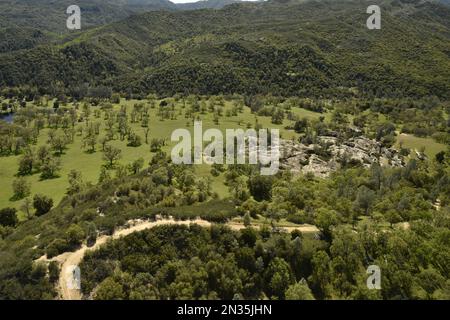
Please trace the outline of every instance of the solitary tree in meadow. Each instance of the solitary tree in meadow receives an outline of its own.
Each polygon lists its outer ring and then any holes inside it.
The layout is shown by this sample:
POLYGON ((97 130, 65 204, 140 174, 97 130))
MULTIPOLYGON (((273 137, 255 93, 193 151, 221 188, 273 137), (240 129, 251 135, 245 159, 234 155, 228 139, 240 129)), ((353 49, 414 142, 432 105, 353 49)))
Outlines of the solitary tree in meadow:
POLYGON ((76 170, 71 170, 68 176, 69 184, 67 191, 68 194, 74 194, 80 191, 82 188, 84 184, 81 172, 76 170))
POLYGON ((31 149, 27 149, 19 161, 19 165, 18 174, 22 176, 32 174, 35 161, 34 155, 31 149))
POLYGON ((114 147, 110 145, 106 145, 105 148, 103 156, 103 159, 108 162, 109 167, 113 167, 114 166, 114 162, 120 159, 121 157, 121 153, 122 151, 118 148, 114 147))
POLYGON ((51 179, 57 177, 57 173, 61 168, 61 162, 59 158, 54 157, 50 157, 45 160, 45 161, 41 166, 41 179, 51 179))
POLYGON ((20 178, 14 180, 12 185, 14 194, 13 198, 16 200, 22 199, 30 194, 30 185, 26 179, 22 177, 18 177, 20 178))
POLYGON ((20 208, 25 214, 28 220, 29 220, 33 217, 32 208, 32 200, 28 197, 26 198, 25 198, 20 208))

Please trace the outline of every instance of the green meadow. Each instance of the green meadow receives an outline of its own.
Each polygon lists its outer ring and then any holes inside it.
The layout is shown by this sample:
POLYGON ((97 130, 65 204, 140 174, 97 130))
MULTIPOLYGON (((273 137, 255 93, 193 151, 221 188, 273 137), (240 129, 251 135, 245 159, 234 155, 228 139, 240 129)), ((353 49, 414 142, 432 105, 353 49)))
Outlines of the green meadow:
MULTIPOLYGON (((60 157, 62 167, 57 178, 42 181, 39 174, 25 177, 31 185, 31 196, 38 193, 49 196, 54 200, 55 205, 65 196, 68 185, 68 175, 71 170, 76 170, 82 172, 83 180, 87 182, 97 183, 101 167, 105 164, 101 147, 98 142, 95 153, 91 153, 83 148, 83 136, 77 134, 73 143, 68 145, 66 150, 60 157)), ((290 139, 299 136, 292 130, 286 130, 285 127, 294 123, 286 118, 281 125, 272 125, 270 117, 255 116, 247 107, 237 116, 226 116, 225 111, 232 108, 231 102, 225 102, 223 116, 219 118, 219 124, 215 125, 212 113, 199 114, 202 122, 203 132, 210 128, 219 128, 224 134, 226 129, 234 129, 241 128, 245 130, 248 125, 255 126, 256 119, 263 127, 280 129, 281 138, 290 139)), ((150 130, 148 141, 154 138, 166 139, 167 145, 161 149, 169 154, 174 143, 170 141, 172 132, 179 128, 186 128, 193 134, 192 120, 185 118, 181 104, 176 104, 175 107, 177 115, 176 119, 162 119, 157 116, 158 106, 150 110, 150 130)), ((2 186, 0 192, 0 208, 9 206, 19 209, 23 201, 10 201, 13 194, 12 183, 16 176, 21 155, 13 156, 0 157, 0 178, 2 186)), ((138 147, 127 147, 127 140, 121 141, 117 139, 108 143, 122 150, 121 159, 116 163, 125 165, 141 157, 148 163, 154 154, 150 150, 150 146, 145 143, 144 127, 138 122, 129 124, 134 132, 142 137, 142 145, 138 147)), ((210 173, 211 167, 206 164, 196 166, 196 172, 202 176, 210 176, 212 180, 212 189, 222 198, 228 196, 228 188, 224 184, 223 174, 214 178, 210 173)), ((310 119, 317 119, 323 114, 312 112, 304 109, 296 108, 293 111, 296 115, 310 119)), ((122 99, 121 103, 114 105, 114 110, 119 110, 120 106, 126 106, 128 115, 130 114, 134 104, 142 101, 122 99)), ((97 119, 92 111, 88 121, 101 122, 100 137, 105 134, 105 126, 102 113, 97 119)), ((47 143, 49 128, 41 130, 36 148, 47 143)), ((80 122, 77 126, 82 126, 85 124, 80 122)), ((110 173, 114 176, 114 169, 110 173)))
MULTIPOLYGON (((65 195, 68 184, 68 175, 71 170, 81 171, 85 182, 97 183, 101 167, 105 165, 100 145, 97 140, 96 150, 92 153, 83 148, 83 138, 82 134, 77 134, 73 143, 68 145, 64 153, 60 156, 61 168, 56 179, 41 180, 38 173, 25 177, 31 186, 31 197, 38 193, 52 197, 56 206, 65 195)), ((232 108, 232 102, 226 101, 223 107, 223 114, 219 119, 219 124, 214 123, 214 114, 208 111, 203 114, 198 113, 202 124, 203 132, 210 128, 218 128, 225 134, 225 129, 232 129, 254 127, 257 121, 264 128, 270 128, 279 129, 281 138, 286 139, 297 139, 299 134, 285 128, 293 125, 294 121, 285 118, 282 124, 272 124, 270 116, 257 116, 251 113, 250 108, 246 107, 237 116, 227 115, 226 111, 232 108)), ((148 142, 155 138, 165 139, 167 144, 161 149, 169 154, 174 144, 170 141, 172 132, 180 128, 186 128, 193 134, 192 118, 185 118, 182 103, 175 103, 176 119, 162 119, 158 114, 158 106, 149 110, 150 118, 148 142)), ((13 207, 20 209, 23 200, 17 201, 10 201, 13 194, 12 185, 18 170, 18 161, 22 155, 0 157, 0 179, 1 183, 0 196, 0 208, 7 207, 13 207)), ((142 157, 147 164, 155 153, 150 152, 150 145, 145 143, 145 134, 140 122, 133 123, 129 121, 132 131, 142 137, 142 145, 138 147, 127 146, 127 140, 116 139, 107 143, 122 150, 121 157, 117 164, 126 165, 137 159, 142 157)), ((396 146, 402 141, 404 147, 418 150, 424 145, 426 155, 433 157, 438 152, 445 149, 444 145, 437 143, 430 138, 420 138, 409 135, 399 134, 396 146)), ((224 183, 223 174, 215 177, 210 174, 211 167, 205 163, 194 168, 199 176, 209 176, 212 180, 212 190, 218 194, 220 198, 228 197, 228 188, 224 183)), ((300 118, 319 119, 322 115, 328 122, 331 117, 330 113, 318 113, 300 108, 292 108, 292 113, 300 118)), ((124 105, 129 116, 134 105, 143 101, 122 99, 120 103, 112 106, 116 112, 124 105)), ((99 138, 105 134, 104 114, 102 111, 98 119, 92 111, 88 121, 101 123, 99 138)), ((46 144, 50 129, 46 128, 40 132, 37 144, 33 148, 46 144)), ((85 122, 76 124, 83 127, 85 122)), ((114 175, 113 168, 110 175, 114 175)), ((92 107, 93 110, 100 107, 92 107)))
POLYGON ((395 147, 399 148, 401 143, 404 149, 405 148, 411 149, 412 152, 410 156, 415 157, 414 150, 419 150, 423 148, 426 155, 431 158, 434 158, 435 155, 441 151, 446 150, 446 146, 443 144, 437 142, 431 138, 427 138, 417 137, 413 135, 407 134, 401 134, 397 135, 397 141, 395 147))

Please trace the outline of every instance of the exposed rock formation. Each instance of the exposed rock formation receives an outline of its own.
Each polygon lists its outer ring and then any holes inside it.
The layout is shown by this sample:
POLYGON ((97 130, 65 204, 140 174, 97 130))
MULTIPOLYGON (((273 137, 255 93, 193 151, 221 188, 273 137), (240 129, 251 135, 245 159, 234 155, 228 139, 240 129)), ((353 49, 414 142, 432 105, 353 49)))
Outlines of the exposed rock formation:
POLYGON ((293 172, 312 173, 317 176, 326 177, 332 172, 340 168, 345 164, 354 165, 361 165, 369 168, 371 164, 376 163, 398 167, 404 166, 403 159, 395 149, 383 147, 380 143, 362 136, 348 139, 347 141, 339 142, 338 138, 330 136, 319 136, 320 143, 316 144, 307 145, 288 140, 283 140, 280 147, 281 155, 281 159, 280 164, 282 169, 289 169, 293 172))

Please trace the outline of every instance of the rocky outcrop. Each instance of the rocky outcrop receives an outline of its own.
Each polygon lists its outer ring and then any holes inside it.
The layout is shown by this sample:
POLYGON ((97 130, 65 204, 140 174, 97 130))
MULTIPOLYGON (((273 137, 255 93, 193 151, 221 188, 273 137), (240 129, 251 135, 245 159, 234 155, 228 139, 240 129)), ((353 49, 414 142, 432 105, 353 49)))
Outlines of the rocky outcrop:
POLYGON ((280 164, 282 169, 288 169, 295 173, 312 173, 317 176, 322 177, 327 177, 332 172, 340 168, 345 165, 361 165, 365 167, 369 167, 374 163, 379 163, 384 166, 389 165, 389 166, 400 167, 404 166, 403 158, 395 149, 383 147, 379 142, 362 136, 349 139, 343 142, 332 136, 319 136, 317 144, 306 145, 294 141, 286 140, 282 140, 280 148, 281 154, 280 164))

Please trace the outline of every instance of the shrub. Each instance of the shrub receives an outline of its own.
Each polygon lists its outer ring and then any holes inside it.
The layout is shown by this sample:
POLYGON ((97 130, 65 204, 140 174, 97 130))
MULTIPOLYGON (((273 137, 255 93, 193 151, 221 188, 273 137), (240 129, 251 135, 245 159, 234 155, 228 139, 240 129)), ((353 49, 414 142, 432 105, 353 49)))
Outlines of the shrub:
POLYGON ((5 208, 0 210, 0 225, 6 227, 14 227, 17 225, 18 221, 17 214, 16 215, 17 210, 14 208, 5 208))
POLYGON ((69 245, 74 246, 79 245, 86 236, 85 232, 84 231, 80 226, 73 224, 68 228, 68 229, 65 234, 66 240, 67 241, 69 245))
POLYGON ((51 258, 56 256, 69 250, 71 248, 66 240, 57 238, 50 243, 46 250, 47 258, 51 258))
POLYGON ((40 216, 49 212, 53 206, 53 200, 50 198, 46 196, 38 194, 34 196, 33 201, 33 207, 35 208, 37 217, 38 216, 40 216))

